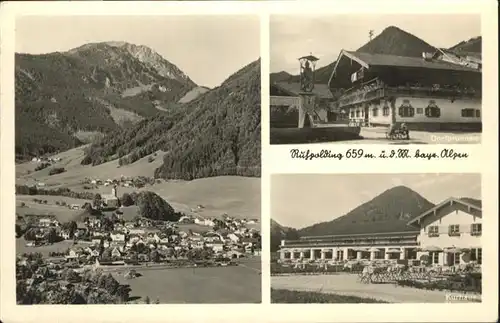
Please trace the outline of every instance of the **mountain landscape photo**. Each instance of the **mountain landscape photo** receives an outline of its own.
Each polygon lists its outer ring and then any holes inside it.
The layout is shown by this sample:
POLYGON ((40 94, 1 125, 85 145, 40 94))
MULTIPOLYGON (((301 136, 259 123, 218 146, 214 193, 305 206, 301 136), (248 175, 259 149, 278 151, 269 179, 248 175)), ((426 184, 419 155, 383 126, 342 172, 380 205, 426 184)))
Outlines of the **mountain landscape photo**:
POLYGON ((330 221, 316 223, 302 228, 291 228, 282 226, 273 220, 271 226, 271 237, 272 249, 277 247, 282 239, 300 239, 298 237, 354 234, 415 231, 415 228, 407 225, 408 221, 435 206, 434 204, 423 197, 418 193, 405 186, 396 186, 381 193, 372 199, 356 207, 345 214, 330 221))
POLYGON ((16 37, 15 72, 16 252, 17 304, 257 303, 261 301, 260 279, 261 217, 260 174, 261 166, 260 37, 258 17, 223 17, 202 19, 198 17, 83 17, 49 19, 29 18, 16 26, 20 32, 16 37), (41 39, 33 39, 30 25, 40 26, 41 39), (65 29, 74 24, 86 27, 68 36, 65 29), (244 30, 249 34, 242 41, 238 30, 244 30), (109 40, 95 39, 95 34, 106 35, 109 40), (206 42, 198 42, 202 31, 206 42), (220 30, 235 29, 222 35, 220 30))
MULTIPOLYGON (((354 51, 364 53, 393 55, 411 57, 421 57, 423 52, 435 52, 437 48, 441 48, 439 44, 429 44, 424 40, 396 26, 389 26, 382 30, 382 32, 354 51)), ((482 37, 478 36, 467 40, 462 41, 447 49, 455 53, 481 55, 481 45, 482 37)), ((315 75, 315 81, 320 84, 327 84, 337 62, 335 60, 327 65, 317 68, 315 75)), ((270 82, 300 82, 300 75, 292 75, 285 71, 270 73, 270 82)), ((349 47, 344 49, 351 50, 349 47)))
POLYGON ((482 296, 482 289, 473 287, 482 280, 482 220, 481 173, 458 173, 380 174, 273 174, 271 182, 272 217, 282 222, 271 221, 271 299, 273 303, 442 303, 452 284, 462 277, 467 277, 455 288, 456 292, 466 291, 478 299, 482 296), (459 269, 468 266, 470 270, 459 269), (454 271, 448 275, 442 273, 454 271))

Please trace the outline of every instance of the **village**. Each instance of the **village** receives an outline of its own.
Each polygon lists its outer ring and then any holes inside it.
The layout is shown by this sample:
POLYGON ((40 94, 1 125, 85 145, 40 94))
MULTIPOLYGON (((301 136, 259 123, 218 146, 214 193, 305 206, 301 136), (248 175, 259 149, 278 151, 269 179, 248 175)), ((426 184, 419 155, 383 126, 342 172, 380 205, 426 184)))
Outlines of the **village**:
MULTIPOLYGON (((260 256, 261 244, 260 230, 257 229, 258 219, 237 218, 224 214, 219 217, 203 217, 195 212, 204 210, 200 204, 188 215, 176 212, 177 221, 166 221, 149 218, 140 213, 134 203, 135 193, 125 195, 118 199, 115 182, 111 194, 96 194, 92 203, 76 204, 68 204, 56 201, 54 207, 81 210, 81 215, 66 222, 60 221, 60 217, 45 215, 18 214, 16 218, 16 235, 19 240, 24 239, 24 246, 18 253, 16 264, 18 282, 24 286, 36 286, 50 277, 50 281, 75 285, 88 272, 112 272, 123 271, 127 278, 133 278, 136 270, 205 267, 222 267, 238 265, 238 259, 256 257, 260 256), (66 250, 51 247, 61 244, 68 246, 66 250), (73 277, 71 282, 67 281, 68 270, 72 272, 73 277)), ((33 199, 36 203, 47 204, 47 200, 33 199)), ((95 182, 98 184, 111 182, 95 182)), ((23 202, 21 207, 26 207, 23 202)))

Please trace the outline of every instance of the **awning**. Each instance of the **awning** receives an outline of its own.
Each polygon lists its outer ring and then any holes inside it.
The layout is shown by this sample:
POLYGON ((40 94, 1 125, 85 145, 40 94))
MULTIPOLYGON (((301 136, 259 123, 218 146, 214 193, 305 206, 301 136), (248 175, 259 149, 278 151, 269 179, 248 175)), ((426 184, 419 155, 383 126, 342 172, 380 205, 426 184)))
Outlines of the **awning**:
POLYGON ((379 252, 380 250, 380 249, 373 247, 371 248, 367 251, 374 252, 379 252))
POLYGON ((435 246, 427 246, 423 248, 422 247, 422 251, 433 252, 439 252, 443 251, 443 249, 439 247, 435 246))
POLYGON ((401 253, 401 250, 399 249, 389 249, 385 252, 388 253, 401 253))

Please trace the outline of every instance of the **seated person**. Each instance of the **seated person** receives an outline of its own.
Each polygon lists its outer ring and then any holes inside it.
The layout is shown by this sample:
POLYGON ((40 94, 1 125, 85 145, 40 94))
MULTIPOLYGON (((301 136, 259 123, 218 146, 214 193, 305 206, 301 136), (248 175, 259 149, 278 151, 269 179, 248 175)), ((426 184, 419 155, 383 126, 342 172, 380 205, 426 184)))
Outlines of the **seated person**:
POLYGON ((404 134, 405 134, 408 139, 409 139, 409 131, 407 126, 406 123, 403 122, 400 127, 400 131, 404 134))

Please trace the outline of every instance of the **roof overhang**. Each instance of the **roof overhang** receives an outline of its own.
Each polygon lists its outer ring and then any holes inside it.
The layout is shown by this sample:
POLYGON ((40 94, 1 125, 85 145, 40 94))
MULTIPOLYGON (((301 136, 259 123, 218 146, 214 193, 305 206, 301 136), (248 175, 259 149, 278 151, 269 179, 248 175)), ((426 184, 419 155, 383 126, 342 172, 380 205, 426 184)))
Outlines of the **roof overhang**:
POLYGON ((439 204, 428 210, 411 220, 406 224, 410 225, 416 222, 420 223, 420 220, 429 215, 434 213, 441 208, 448 205, 452 205, 455 203, 461 204, 468 207, 469 210, 474 209, 478 211, 482 211, 482 208, 478 206, 453 197, 452 197, 445 200, 439 204))
POLYGON ((343 49, 342 49, 336 61, 336 63, 333 70, 328 82, 328 86, 330 87, 330 84, 333 78, 336 73, 336 71, 341 59, 345 56, 355 61, 365 68, 369 68, 369 65, 365 62, 356 56, 349 52, 343 49))
POLYGON ((289 95, 294 97, 298 97, 299 95, 299 93, 294 93, 294 92, 279 85, 279 83, 275 82, 276 83, 271 83, 271 87, 273 86, 277 88, 281 91, 289 95))

